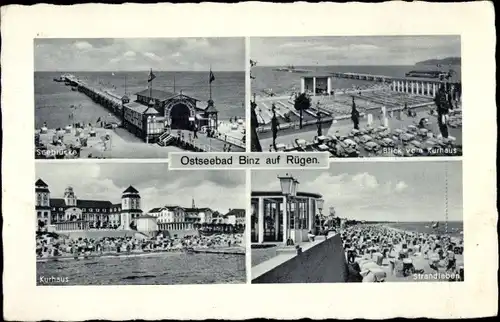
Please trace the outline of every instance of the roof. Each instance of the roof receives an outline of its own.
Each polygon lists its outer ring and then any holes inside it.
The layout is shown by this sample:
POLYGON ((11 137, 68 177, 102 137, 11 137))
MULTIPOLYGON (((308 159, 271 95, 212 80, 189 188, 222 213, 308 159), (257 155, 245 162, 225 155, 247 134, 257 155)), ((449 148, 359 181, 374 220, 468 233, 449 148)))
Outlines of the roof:
POLYGON ((207 210, 212 211, 210 210, 212 209, 204 207, 206 208, 184 208, 184 211, 187 212, 198 212, 209 211, 207 210))
POLYGON ((143 219, 141 218, 147 219, 151 219, 149 218, 154 219, 156 219, 156 217, 149 215, 141 215, 135 218, 138 219, 143 219))
POLYGON ((211 104, 210 105, 210 100, 207 107, 205 110, 207 112, 218 112, 218 111, 213 104, 213 100, 211 104))
MULTIPOLYGON (((270 196, 268 197, 279 196, 283 196, 282 192, 280 191, 252 191, 251 194, 252 197, 257 197, 261 196, 263 197, 270 196)), ((297 197, 302 197, 319 198, 317 199, 322 198, 321 194, 305 192, 297 192, 297 197)))
POLYGON ((126 193, 139 193, 134 187, 130 185, 123 193, 125 194, 126 193))
POLYGON ((159 212, 164 208, 154 208, 150 210, 149 209, 148 213, 154 213, 159 212))
POLYGON ((237 217, 245 217, 246 212, 245 209, 232 209, 224 216, 229 216, 233 215, 237 217))
POLYGON ((50 202, 51 207, 55 207, 57 208, 62 207, 66 207, 65 200, 61 198, 52 198, 51 197, 50 202))
POLYGON ((148 108, 148 106, 141 104, 137 102, 129 102, 131 103, 124 104, 124 107, 132 110, 138 113, 143 114, 148 108))
POLYGON ((144 112, 144 114, 148 114, 157 115, 160 113, 153 107, 148 107, 144 112))
POLYGON ((100 200, 82 200, 78 199, 77 202, 77 207, 82 208, 111 208, 114 206, 113 205, 110 201, 100 200))
POLYGON ((176 95, 175 93, 167 92, 162 90, 154 89, 145 89, 145 90, 135 93, 135 95, 137 95, 144 96, 162 101, 176 95))
POLYGON ((48 186, 42 179, 38 179, 35 184, 35 186, 44 187, 48 187, 48 186))

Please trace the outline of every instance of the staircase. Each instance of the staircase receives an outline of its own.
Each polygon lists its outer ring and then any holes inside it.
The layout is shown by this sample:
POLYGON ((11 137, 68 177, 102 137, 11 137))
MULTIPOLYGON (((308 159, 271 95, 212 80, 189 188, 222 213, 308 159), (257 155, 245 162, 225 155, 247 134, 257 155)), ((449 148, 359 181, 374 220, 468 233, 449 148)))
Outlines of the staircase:
POLYGON ((161 146, 168 146, 170 142, 174 139, 174 135, 173 137, 170 132, 164 132, 158 139, 157 144, 161 146))

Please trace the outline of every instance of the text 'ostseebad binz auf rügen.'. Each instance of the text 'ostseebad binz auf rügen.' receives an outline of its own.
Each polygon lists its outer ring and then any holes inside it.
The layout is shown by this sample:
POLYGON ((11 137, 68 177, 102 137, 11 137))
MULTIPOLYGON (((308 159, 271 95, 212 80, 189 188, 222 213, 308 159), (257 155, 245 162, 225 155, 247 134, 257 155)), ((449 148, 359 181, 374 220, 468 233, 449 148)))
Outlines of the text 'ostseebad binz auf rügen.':
POLYGON ((215 169, 219 168, 248 169, 283 168, 328 168, 329 162, 329 157, 328 153, 318 152, 301 152, 297 153, 170 153, 169 169, 215 169))

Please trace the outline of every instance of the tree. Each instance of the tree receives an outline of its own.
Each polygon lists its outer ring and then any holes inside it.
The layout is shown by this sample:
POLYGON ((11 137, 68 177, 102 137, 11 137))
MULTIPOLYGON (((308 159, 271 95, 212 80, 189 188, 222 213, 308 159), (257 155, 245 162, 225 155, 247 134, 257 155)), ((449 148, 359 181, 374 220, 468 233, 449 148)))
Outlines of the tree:
POLYGON ((294 108, 300 112, 300 114, 299 127, 302 128, 303 116, 303 110, 308 110, 311 106, 311 100, 309 96, 305 93, 302 93, 297 96, 296 97, 294 103, 294 108))
POLYGON ((45 224, 42 220, 38 220, 38 230, 42 230, 45 226, 45 224))
POLYGON ((276 152, 277 148, 276 145, 276 141, 278 130, 278 124, 279 126, 278 120, 276 115, 275 106, 273 102, 272 109, 273 115, 271 121, 271 126, 273 141, 273 147, 276 152))
POLYGON ((448 115, 450 107, 450 103, 447 97, 447 90, 445 84, 441 84, 441 85, 434 98, 434 102, 437 108, 438 120, 438 124, 441 134, 444 138, 448 138, 448 130, 446 120, 446 116, 448 115))
POLYGON ((262 152, 262 150, 259 139, 258 140, 257 132, 258 122, 255 110, 257 106, 257 105, 254 98, 254 101, 251 101, 251 151, 256 152, 262 152))
POLYGON ((354 129, 358 130, 359 128, 359 113, 356 107, 354 96, 352 98, 352 103, 351 120, 352 120, 354 125, 354 129))

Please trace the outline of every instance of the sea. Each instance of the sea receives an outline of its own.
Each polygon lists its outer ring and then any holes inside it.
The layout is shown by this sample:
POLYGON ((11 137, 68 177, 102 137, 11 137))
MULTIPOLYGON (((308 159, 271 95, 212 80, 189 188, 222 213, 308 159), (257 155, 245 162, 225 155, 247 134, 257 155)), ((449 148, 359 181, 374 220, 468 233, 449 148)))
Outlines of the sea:
MULTIPOLYGON (((435 69, 431 66, 421 66, 417 65, 401 66, 384 66, 380 65, 374 66, 364 66, 360 65, 352 66, 294 66, 295 68, 308 70, 308 73, 298 73, 274 71, 273 69, 281 66, 257 66, 253 67, 251 72, 253 77, 251 85, 253 94, 262 95, 264 90, 270 90, 277 95, 288 95, 292 92, 300 91, 300 77, 310 75, 327 75, 332 72, 346 72, 359 73, 397 77, 405 77, 405 73, 414 70, 430 70, 435 69)), ((367 84, 373 84, 373 81, 333 78, 332 83, 333 89, 344 89, 367 84)), ((450 81, 459 81, 461 78, 461 66, 451 66, 446 70, 451 69, 457 72, 450 81)))
MULTIPOLYGON (((446 224, 443 222, 439 222, 439 226, 437 228, 433 228, 433 222, 400 222, 396 223, 387 223, 386 225, 391 227, 413 232, 422 233, 433 234, 437 234, 444 233, 446 224)), ((456 237, 462 237, 463 231, 463 221, 448 221, 448 235, 456 237)))
POLYGON ((205 254, 167 253, 162 255, 121 258, 103 258, 83 260, 68 260, 53 262, 37 262, 37 285, 50 285, 40 282, 40 277, 48 278, 53 277, 61 279, 68 279, 68 282, 58 283, 56 285, 164 285, 187 284, 203 284, 242 283, 246 282, 245 263, 245 256, 224 254, 205 254))
MULTIPOLYGON (((65 86, 64 82, 56 82, 52 79, 60 77, 64 72, 44 72, 34 72, 35 108, 35 127, 40 128, 45 122, 49 128, 64 127, 69 124, 78 122, 85 123, 95 123, 99 117, 106 122, 114 122, 119 121, 100 105, 95 103, 84 94, 77 91, 72 91, 70 86, 65 86), (74 121, 69 121, 72 112, 74 121), (77 108, 71 108, 72 104, 77 108)), ((244 118, 245 114, 244 104, 245 100, 245 72, 227 72, 213 71, 215 79, 212 83, 212 98, 218 111, 219 120, 225 120, 236 117, 244 118)), ((148 72, 75 72, 67 71, 90 84, 107 89, 115 93, 120 97, 126 93, 131 99, 135 99, 134 93, 147 89, 148 72)), ((154 71, 156 77, 153 81, 153 88, 177 93, 182 90, 182 93, 205 102, 209 99, 209 93, 208 72, 172 72, 154 71)))

